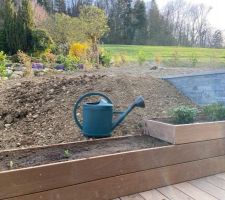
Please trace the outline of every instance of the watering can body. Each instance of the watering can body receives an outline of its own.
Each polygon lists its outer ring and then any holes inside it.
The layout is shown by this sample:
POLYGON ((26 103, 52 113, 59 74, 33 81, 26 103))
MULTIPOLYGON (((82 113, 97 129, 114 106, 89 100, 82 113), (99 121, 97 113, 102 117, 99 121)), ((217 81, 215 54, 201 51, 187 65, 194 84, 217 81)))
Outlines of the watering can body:
POLYGON ((134 102, 134 103, 129 106, 128 109, 122 112, 114 112, 113 110, 113 106, 112 102, 108 97, 101 93, 87 93, 79 98, 75 104, 73 111, 73 116, 75 121, 78 126, 82 131, 83 135, 87 137, 97 138, 110 137, 111 135, 113 130, 120 124, 134 107, 144 107, 144 101, 142 97, 138 97, 134 102), (86 98, 91 96, 100 96, 102 97, 99 101, 95 102, 87 103, 83 104, 82 108, 83 110, 83 124, 79 121, 77 115, 77 111, 80 106, 81 101, 86 98), (114 114, 120 115, 114 120, 113 119, 114 114))
POLYGON ((82 130, 85 136, 90 137, 107 137, 111 136, 112 129, 113 111, 113 105, 110 103, 108 103, 102 99, 98 102, 94 103, 87 103, 83 105, 83 128, 82 130))

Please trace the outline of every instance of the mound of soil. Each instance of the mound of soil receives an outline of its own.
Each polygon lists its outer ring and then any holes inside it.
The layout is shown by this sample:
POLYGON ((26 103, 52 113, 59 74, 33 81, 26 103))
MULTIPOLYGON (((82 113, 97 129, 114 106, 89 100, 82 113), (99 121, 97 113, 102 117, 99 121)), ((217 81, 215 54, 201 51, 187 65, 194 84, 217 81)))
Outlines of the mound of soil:
POLYGON ((191 105, 190 101, 179 93, 175 88, 165 81, 155 78, 150 75, 133 76, 125 75, 108 75, 92 73, 89 74, 65 76, 67 75, 62 75, 43 77, 37 77, 28 79, 12 80, 7 82, 0 90, 0 149, 17 148, 40 145, 46 145, 67 142, 72 142, 81 140, 85 140, 80 133, 80 131, 74 123, 72 117, 72 109, 75 102, 79 96, 87 92, 94 91, 103 92, 111 98, 115 106, 115 110, 123 110, 133 101, 135 97, 141 95, 145 97, 146 109, 135 109, 115 131, 113 136, 134 135, 138 135, 142 133, 142 118, 147 115, 149 118, 158 117, 165 117, 169 108, 180 105, 191 105))

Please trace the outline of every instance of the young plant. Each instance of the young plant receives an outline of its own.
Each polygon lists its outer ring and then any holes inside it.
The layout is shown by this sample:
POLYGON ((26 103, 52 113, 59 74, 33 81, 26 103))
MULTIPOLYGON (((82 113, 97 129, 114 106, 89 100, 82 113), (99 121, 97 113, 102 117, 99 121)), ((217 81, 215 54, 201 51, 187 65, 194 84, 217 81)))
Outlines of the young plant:
POLYGON ((192 52, 190 59, 192 66, 193 67, 195 67, 197 65, 198 61, 197 55, 193 53, 192 52))
POLYGON ((12 169, 13 169, 14 164, 13 161, 10 161, 9 164, 9 168, 12 169))
POLYGON ((64 151, 64 156, 65 158, 69 158, 71 155, 71 153, 68 149, 64 151))
POLYGON ((112 59, 112 54, 108 51, 104 49, 102 49, 100 55, 99 59, 101 64, 106 67, 109 67, 111 63, 112 59))
POLYGON ((174 123, 179 124, 188 124, 193 123, 195 118, 197 114, 197 110, 196 108, 192 108, 187 106, 179 106, 181 107, 174 108, 169 111, 169 114, 171 118, 172 118, 174 123))
POLYGON ((139 51, 138 56, 137 60, 138 58, 138 63, 141 65, 146 62, 147 59, 145 53, 143 51, 139 51))
POLYGON ((34 75, 33 73, 32 66, 31 57, 29 56, 25 53, 19 50, 17 53, 18 58, 21 64, 22 63, 25 67, 25 76, 30 77, 34 75))
POLYGON ((225 120, 225 105, 218 103, 220 104, 214 104, 208 105, 203 108, 203 114, 211 121, 216 121, 225 120))
POLYGON ((3 51, 0 51, 0 77, 6 77, 7 76, 6 65, 6 56, 3 51))

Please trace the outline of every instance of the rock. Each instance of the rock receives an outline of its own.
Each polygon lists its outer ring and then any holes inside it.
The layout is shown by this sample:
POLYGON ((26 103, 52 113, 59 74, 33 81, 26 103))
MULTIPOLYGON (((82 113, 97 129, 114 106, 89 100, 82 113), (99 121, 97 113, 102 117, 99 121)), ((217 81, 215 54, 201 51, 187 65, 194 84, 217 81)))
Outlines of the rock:
POLYGON ((11 116, 10 114, 6 116, 5 119, 6 124, 11 124, 12 123, 14 119, 13 120, 12 114, 11 116))
POLYGON ((11 126, 11 124, 5 124, 5 128, 7 128, 11 126))
POLYGON ((12 65, 13 71, 20 71, 18 72, 24 71, 24 65, 23 65, 19 63, 15 63, 12 65))
POLYGON ((3 121, 0 121, 0 130, 3 130, 5 127, 5 125, 3 121))
POLYGON ((11 76, 12 79, 22 78, 24 74, 24 72, 22 71, 14 71, 11 76))
POLYGON ((150 70, 157 70, 158 68, 159 67, 155 65, 151 67, 150 66, 150 70))
POLYGON ((65 70, 65 66, 62 64, 58 64, 60 65, 56 65, 54 68, 54 69, 64 71, 65 70))
POLYGON ((33 63, 32 65, 32 69, 35 70, 43 70, 45 68, 43 64, 41 63, 33 63))

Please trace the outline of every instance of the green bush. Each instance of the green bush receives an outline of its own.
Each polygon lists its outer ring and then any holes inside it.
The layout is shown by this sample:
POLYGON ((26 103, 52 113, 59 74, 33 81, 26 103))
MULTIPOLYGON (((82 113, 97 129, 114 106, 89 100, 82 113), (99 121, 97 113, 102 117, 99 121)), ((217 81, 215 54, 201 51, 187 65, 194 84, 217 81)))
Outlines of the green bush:
POLYGON ((145 53, 143 51, 139 51, 137 59, 138 59, 138 63, 141 65, 145 62, 146 62, 147 59, 145 53))
POLYGON ((64 65, 66 70, 70 70, 71 71, 76 70, 79 63, 79 59, 75 57, 68 55, 69 56, 59 55, 56 60, 56 61, 58 64, 62 64, 64 65))
POLYGON ((50 48, 51 48, 52 44, 53 46, 53 41, 49 34, 44 30, 40 29, 36 29, 32 30, 32 52, 37 53, 41 53, 45 51, 50 48))
POLYGON ((101 64, 106 67, 109 67, 111 63, 112 59, 112 55, 109 51, 103 50, 100 55, 100 59, 99 59, 101 64))
POLYGON ((3 51, 0 51, 0 77, 6 77, 7 76, 6 65, 6 56, 3 51))
POLYGON ((203 113, 208 119, 208 120, 212 121, 216 121, 225 120, 225 105, 221 104, 213 104, 211 105, 205 106, 203 109, 203 113))
POLYGON ((195 118, 197 114, 197 109, 195 108, 193 108, 185 106, 181 106, 170 110, 169 113, 170 117, 172 118, 174 123, 179 124, 186 124, 193 123, 195 118))

